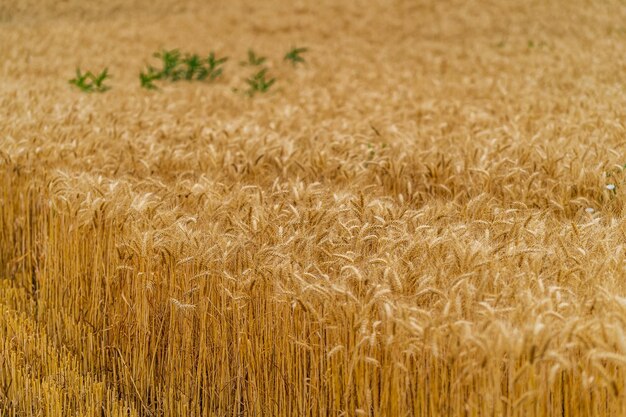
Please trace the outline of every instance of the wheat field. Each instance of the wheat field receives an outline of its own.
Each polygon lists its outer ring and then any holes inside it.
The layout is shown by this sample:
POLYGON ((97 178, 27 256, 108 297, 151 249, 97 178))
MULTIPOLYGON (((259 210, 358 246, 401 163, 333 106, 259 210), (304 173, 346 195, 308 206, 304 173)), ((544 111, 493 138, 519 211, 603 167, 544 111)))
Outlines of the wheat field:
POLYGON ((620 1, 549 0, 545 1, 467 0, 169 1, 3 0, 0 9, 0 416, 542 416, 626 416, 626 127, 626 5, 620 1), (222 77, 211 83, 174 83, 153 92, 140 88, 138 74, 157 49, 175 48, 230 56, 222 77), (236 93, 251 70, 238 64, 250 47, 266 56, 276 83, 268 93, 249 97, 236 93), (77 67, 110 70, 110 92, 85 94, 67 83, 77 67), (308 47, 305 64, 294 67, 281 60, 286 50, 296 45, 308 47))

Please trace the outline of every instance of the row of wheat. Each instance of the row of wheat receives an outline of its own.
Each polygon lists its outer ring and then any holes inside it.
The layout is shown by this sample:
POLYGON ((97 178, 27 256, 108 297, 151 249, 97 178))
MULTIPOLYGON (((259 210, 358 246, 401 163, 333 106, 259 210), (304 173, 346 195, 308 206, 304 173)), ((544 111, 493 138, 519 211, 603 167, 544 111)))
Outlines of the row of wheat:
MULTIPOLYGON (((568 201, 567 184, 542 201, 549 180, 521 172, 514 181, 499 164, 477 170, 478 160, 458 165, 440 155, 413 156, 402 152, 402 143, 372 157, 368 163, 333 162, 332 156, 313 153, 298 164, 281 149, 249 147, 239 166, 228 160, 205 159, 239 180, 226 183, 185 171, 176 152, 159 158, 158 165, 175 179, 169 181, 138 175, 111 177, 58 168, 58 145, 35 149, 9 142, 0 165, 0 308, 0 414, 11 416, 59 415, 362 416, 490 415, 537 416, 621 415, 626 412, 625 300, 599 288, 617 288, 625 253, 619 241, 623 224, 586 216, 568 223, 560 220, 580 216, 580 208, 568 201), (541 207, 498 208, 493 199, 499 194, 502 201, 536 201, 541 207), (325 185, 312 178, 331 178, 325 185)), ((621 211, 618 201, 595 189, 590 177, 587 198, 621 211)), ((561 169, 584 169, 574 161, 566 168, 544 156, 540 163, 559 178, 561 169)), ((538 156, 520 147, 520 164, 534 165, 538 156)))

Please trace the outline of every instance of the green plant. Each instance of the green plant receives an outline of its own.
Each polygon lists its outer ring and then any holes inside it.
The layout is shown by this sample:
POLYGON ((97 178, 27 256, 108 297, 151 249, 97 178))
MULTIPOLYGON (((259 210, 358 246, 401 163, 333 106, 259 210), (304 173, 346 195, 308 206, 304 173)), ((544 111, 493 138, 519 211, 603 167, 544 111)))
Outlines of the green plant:
POLYGON ((188 55, 184 58, 182 62, 186 67, 183 72, 183 78, 188 81, 193 80, 195 75, 201 72, 204 68, 202 60, 199 55, 195 54, 191 54, 193 55, 188 55))
POLYGON ((149 66, 146 72, 140 72, 140 78, 141 86, 144 88, 153 90, 159 88, 153 82, 161 78, 162 74, 153 67, 149 66))
POLYGON ((217 58, 214 52, 210 53, 206 59, 197 54, 185 54, 184 57, 178 49, 166 50, 153 54, 154 57, 161 59, 161 70, 149 65, 145 71, 140 72, 140 80, 142 88, 151 89, 158 89, 154 81, 161 80, 168 80, 173 82, 181 80, 193 81, 214 80, 222 74, 223 70, 222 66, 228 59, 227 57, 217 58))
POLYGON ((203 67, 199 79, 204 79, 208 77, 211 81, 222 75, 223 71, 223 65, 228 59, 228 57, 225 57, 217 59, 214 53, 215 52, 211 52, 206 60, 208 67, 203 67))
POLYGON ((307 52, 309 48, 297 48, 295 47, 285 54, 284 59, 286 61, 291 61, 291 63, 295 66, 299 63, 304 63, 305 61, 301 54, 307 52))
POLYGON ((69 80, 70 84, 74 85, 84 92, 105 92, 111 88, 108 86, 104 85, 104 81, 111 76, 108 73, 108 68, 105 68, 99 75, 94 75, 90 70, 83 74, 79 67, 76 70, 76 77, 69 80))
POLYGON ((245 66, 259 66, 263 64, 266 60, 266 57, 258 56, 255 53, 252 49, 248 49, 248 60, 246 61, 242 61, 241 60, 240 65, 245 66))
POLYGON ((246 80, 246 82, 249 86, 247 93, 250 97, 257 93, 264 93, 268 91, 271 86, 275 83, 276 79, 274 78, 268 79, 267 74, 268 68, 264 68, 258 72, 254 75, 246 80))
POLYGON ((162 68, 160 72, 161 75, 160 78, 171 79, 172 81, 176 81, 181 78, 182 73, 180 69, 181 57, 180 51, 177 49, 172 50, 164 50, 160 52, 154 53, 153 56, 161 59, 162 63, 162 68))

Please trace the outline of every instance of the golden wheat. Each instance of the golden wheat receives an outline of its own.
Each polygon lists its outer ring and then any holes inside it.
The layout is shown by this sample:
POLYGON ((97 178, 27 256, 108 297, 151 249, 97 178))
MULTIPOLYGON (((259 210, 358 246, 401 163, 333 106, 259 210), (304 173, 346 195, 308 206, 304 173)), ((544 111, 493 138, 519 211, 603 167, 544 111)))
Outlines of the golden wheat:
POLYGON ((552 0, 543 2, 362 0, 305 2, 236 0, 222 5, 190 0, 90 2, 14 0, 0 6, 0 246, 0 415, 5 416, 613 416, 626 414, 626 285, 623 67, 626 8, 617 1, 595 2, 552 0), (221 80, 209 85, 175 84, 155 93, 140 89, 136 75, 154 50, 181 46, 198 51, 215 50, 232 57, 221 80), (251 46, 268 56, 277 84, 270 93, 249 98, 234 93, 248 74, 235 64, 251 46), (65 81, 79 65, 110 68, 112 91, 94 96, 72 90, 65 81), (295 68, 280 61, 293 44, 308 46, 307 64, 295 68))

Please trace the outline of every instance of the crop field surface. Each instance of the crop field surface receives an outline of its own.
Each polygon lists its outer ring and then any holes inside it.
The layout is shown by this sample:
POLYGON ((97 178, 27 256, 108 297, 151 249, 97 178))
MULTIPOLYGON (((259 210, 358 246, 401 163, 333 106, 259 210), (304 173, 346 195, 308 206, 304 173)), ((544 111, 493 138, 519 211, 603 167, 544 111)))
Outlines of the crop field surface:
POLYGON ((620 1, 399 0, 235 1, 116 0, 110 1, 3 0, 0 9, 0 416, 246 416, 464 416, 626 416, 626 5, 620 1), (150 68, 179 49, 188 63, 207 58, 211 65, 186 73, 150 68))

